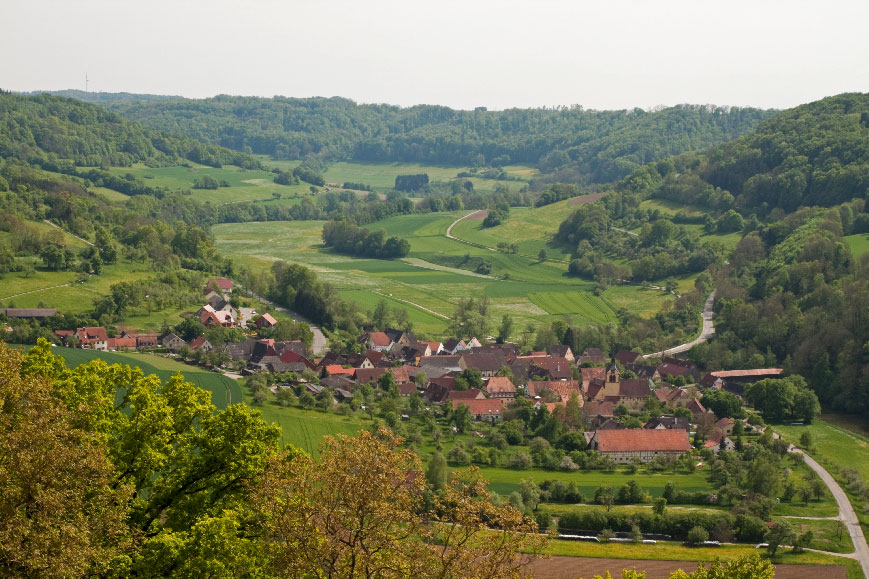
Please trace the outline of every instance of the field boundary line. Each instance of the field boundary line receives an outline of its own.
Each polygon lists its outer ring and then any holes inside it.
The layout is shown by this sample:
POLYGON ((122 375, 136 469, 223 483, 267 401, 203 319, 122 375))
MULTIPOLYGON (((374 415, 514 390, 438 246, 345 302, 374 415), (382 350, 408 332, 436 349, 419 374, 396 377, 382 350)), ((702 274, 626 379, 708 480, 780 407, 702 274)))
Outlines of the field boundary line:
POLYGON ((399 298, 393 297, 395 296, 385 294, 379 291, 373 290, 368 290, 373 293, 380 296, 397 301, 408 304, 428 313, 434 315, 443 319, 450 320, 450 317, 410 301, 399 298))

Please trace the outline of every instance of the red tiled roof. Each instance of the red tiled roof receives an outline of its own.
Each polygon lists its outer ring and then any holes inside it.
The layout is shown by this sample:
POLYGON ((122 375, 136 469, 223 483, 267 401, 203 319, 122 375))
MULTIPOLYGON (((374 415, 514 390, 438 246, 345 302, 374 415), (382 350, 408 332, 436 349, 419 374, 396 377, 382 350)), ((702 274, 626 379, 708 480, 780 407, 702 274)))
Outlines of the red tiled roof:
POLYGON ((233 282, 226 278, 216 278, 208 281, 207 286, 209 287, 215 285, 222 290, 232 290, 234 286, 233 282))
POLYGON ((589 383, 592 379, 596 379, 605 380, 606 376, 606 369, 602 367, 593 367, 591 368, 580 368, 583 386, 587 388, 589 383))
POLYGON ((134 337, 121 338, 119 337, 117 338, 109 338, 108 341, 107 346, 112 349, 123 348, 137 348, 137 339, 134 337))
POLYGON ((383 347, 389 346, 393 341, 383 332, 370 332, 369 337, 373 345, 383 347))
POLYGON ((566 402, 569 398, 571 393, 576 392, 582 406, 583 402, 581 388, 579 382, 574 380, 560 381, 539 381, 533 380, 528 382, 527 387, 527 391, 530 396, 539 396, 545 389, 561 397, 562 401, 566 402))
POLYGON ((190 349, 197 350, 202 347, 205 343, 207 341, 205 337, 202 336, 195 338, 195 339, 189 343, 190 349))
POLYGON ((450 391, 449 396, 449 400, 460 400, 464 401, 477 399, 483 396, 481 390, 475 388, 471 388, 465 391, 455 390, 450 391))
POLYGON ((691 447, 689 441, 687 431, 674 429, 651 430, 643 429, 625 429, 623 430, 599 430, 596 434, 599 451, 604 452, 652 451, 689 451, 691 447))
POLYGON ((329 375, 344 375, 353 376, 356 371, 354 368, 344 368, 340 365, 327 365, 326 370, 329 375))
POLYGON ((504 408, 502 399, 483 399, 457 400, 451 398, 454 409, 461 405, 467 406, 473 415, 501 415, 504 408))
POLYGON ((497 377, 497 376, 489 379, 486 385, 487 392, 491 395, 497 393, 515 393, 516 389, 511 380, 507 377, 497 377))

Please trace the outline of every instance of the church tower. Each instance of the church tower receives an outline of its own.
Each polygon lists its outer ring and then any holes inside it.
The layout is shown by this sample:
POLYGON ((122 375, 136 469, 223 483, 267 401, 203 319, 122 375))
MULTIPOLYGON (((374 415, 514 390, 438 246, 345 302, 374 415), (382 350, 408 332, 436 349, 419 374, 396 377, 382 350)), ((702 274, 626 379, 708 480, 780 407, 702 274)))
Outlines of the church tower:
POLYGON ((620 372, 613 357, 610 364, 606 367, 606 379, 604 391, 604 395, 607 397, 618 397, 620 394, 620 372))

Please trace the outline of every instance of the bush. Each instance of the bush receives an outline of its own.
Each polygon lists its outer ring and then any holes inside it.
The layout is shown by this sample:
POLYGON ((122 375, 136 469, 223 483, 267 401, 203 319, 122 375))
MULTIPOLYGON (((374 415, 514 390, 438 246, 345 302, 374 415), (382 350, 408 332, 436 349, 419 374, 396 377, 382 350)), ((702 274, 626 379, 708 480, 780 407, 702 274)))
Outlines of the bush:
POLYGON ((691 545, 697 545, 703 543, 709 539, 709 534, 707 530, 700 526, 696 526, 691 528, 687 535, 687 542, 691 545))
POLYGON ((507 465, 509 468, 520 469, 527 469, 533 467, 533 461, 530 455, 524 451, 518 451, 509 458, 507 465))

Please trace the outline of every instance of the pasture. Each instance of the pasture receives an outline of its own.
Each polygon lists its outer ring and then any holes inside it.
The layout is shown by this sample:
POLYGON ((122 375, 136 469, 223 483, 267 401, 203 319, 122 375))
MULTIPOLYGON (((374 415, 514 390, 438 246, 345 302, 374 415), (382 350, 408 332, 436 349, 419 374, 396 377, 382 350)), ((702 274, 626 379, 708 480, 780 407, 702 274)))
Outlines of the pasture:
POLYGON ((858 257, 868 252, 869 252, 869 234, 858 234, 846 236, 843 238, 847 243, 851 250, 851 252, 854 257, 858 257))
MULTIPOLYGON (((380 193, 390 190, 394 187, 396 176, 401 175, 426 173, 431 181, 449 181, 457 178, 458 173, 471 171, 470 167, 425 165, 416 163, 397 163, 337 162, 329 165, 324 174, 327 184, 341 186, 346 182, 364 183, 380 193)), ((502 184, 512 191, 520 190, 537 171, 529 166, 504 166, 504 171, 519 180, 502 181, 477 177, 466 178, 473 183, 475 190, 482 191, 494 191, 497 184, 502 184)), ((283 170, 293 170, 301 161, 276 160, 261 156, 260 159, 266 166, 279 168, 283 170)))
POLYGON ((157 374, 163 382, 180 371, 184 376, 185 380, 212 393, 211 402, 221 409, 232 403, 238 403, 242 401, 241 389, 236 381, 218 373, 206 371, 201 368, 184 364, 175 360, 152 354, 125 352, 102 352, 90 350, 57 347, 52 350, 54 354, 63 357, 69 367, 73 368, 96 359, 102 360, 109 364, 137 366, 146 374, 157 374))
POLYGON ((309 193, 309 185, 305 183, 291 186, 279 185, 273 182, 274 174, 269 171, 257 170, 249 170, 229 165, 218 168, 194 164, 187 167, 181 166, 150 168, 140 163, 129 167, 113 167, 110 172, 119 177, 129 175, 142 179, 146 185, 154 187, 163 186, 172 191, 190 190, 192 199, 218 204, 244 201, 271 200, 273 192, 280 193, 282 197, 293 197, 309 193), (225 181, 229 186, 216 189, 193 189, 194 180, 207 175, 219 181, 225 181))

